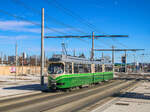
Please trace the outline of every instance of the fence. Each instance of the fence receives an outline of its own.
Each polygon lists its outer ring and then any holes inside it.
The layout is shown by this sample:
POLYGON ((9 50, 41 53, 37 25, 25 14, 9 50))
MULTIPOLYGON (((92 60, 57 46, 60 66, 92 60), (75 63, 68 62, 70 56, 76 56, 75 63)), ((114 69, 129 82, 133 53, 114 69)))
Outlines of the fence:
MULTIPOLYGON (((17 69, 17 75, 30 75, 28 74, 33 75, 39 75, 40 73, 40 66, 25 66, 21 67, 23 66, 18 66, 17 69)), ((13 66, 0 66, 0 75, 15 75, 14 71, 13 73, 12 70, 13 66)), ((44 72, 47 73, 47 68, 45 68, 44 72)))

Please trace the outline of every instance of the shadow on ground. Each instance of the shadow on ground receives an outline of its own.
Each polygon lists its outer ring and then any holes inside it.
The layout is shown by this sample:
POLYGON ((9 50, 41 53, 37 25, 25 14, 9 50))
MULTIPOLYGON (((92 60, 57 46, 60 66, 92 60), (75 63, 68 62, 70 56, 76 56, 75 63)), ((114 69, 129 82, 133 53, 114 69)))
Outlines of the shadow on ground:
POLYGON ((47 89, 47 84, 46 84, 42 86, 39 84, 31 84, 29 85, 23 85, 19 86, 7 87, 6 87, 2 89, 14 90, 12 89, 19 90, 29 90, 38 91, 42 91, 47 89))
POLYGON ((150 79, 148 78, 140 78, 128 77, 117 77, 113 79, 116 80, 131 80, 142 81, 140 80, 150 81, 150 79))
POLYGON ((125 93, 120 93, 113 95, 116 97, 128 98, 137 99, 141 99, 150 100, 150 94, 149 96, 150 93, 139 93, 131 92, 127 92, 125 93))

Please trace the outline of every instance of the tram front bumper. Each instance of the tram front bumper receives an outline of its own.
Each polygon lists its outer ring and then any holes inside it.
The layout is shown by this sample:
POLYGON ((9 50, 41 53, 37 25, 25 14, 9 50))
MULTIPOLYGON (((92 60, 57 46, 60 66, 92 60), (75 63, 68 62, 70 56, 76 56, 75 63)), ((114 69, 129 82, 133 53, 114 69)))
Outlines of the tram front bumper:
POLYGON ((48 83, 48 87, 51 89, 56 89, 56 81, 54 80, 49 80, 48 83))

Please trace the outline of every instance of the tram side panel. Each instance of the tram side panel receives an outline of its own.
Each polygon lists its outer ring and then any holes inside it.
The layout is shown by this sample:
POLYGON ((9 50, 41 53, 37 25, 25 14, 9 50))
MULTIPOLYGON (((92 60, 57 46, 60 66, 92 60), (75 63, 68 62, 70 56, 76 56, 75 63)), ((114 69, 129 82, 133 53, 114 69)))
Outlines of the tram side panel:
POLYGON ((108 65, 110 66, 106 66, 105 69, 106 72, 104 72, 104 80, 109 80, 113 79, 113 70, 112 66, 108 65))
POLYGON ((97 83, 103 81, 104 79, 104 73, 102 72, 97 72, 99 73, 94 73, 94 82, 92 83, 97 83))
POLYGON ((82 73, 80 74, 75 74, 65 75, 61 78, 60 79, 56 79, 57 81, 56 80, 57 86, 57 88, 68 88, 75 87, 88 84, 92 84, 93 82, 93 74, 91 73, 82 73))
POLYGON ((102 69, 102 65, 97 65, 99 64, 95 65, 95 68, 94 79, 93 83, 98 83, 104 80, 104 75, 102 69))
POLYGON ((63 77, 59 78, 60 77, 56 78, 57 88, 66 88, 77 87, 83 85, 91 84, 93 83, 97 83, 105 80, 109 80, 113 79, 113 72, 102 72, 98 73, 88 73, 76 74, 64 75, 63 77), (94 81, 93 79, 94 76, 94 81))
POLYGON ((104 72, 104 78, 105 82, 106 80, 110 80, 113 79, 113 72, 104 72))
MULTIPOLYGON (((93 83, 97 83, 105 80, 109 80, 113 79, 113 72, 102 72, 98 73, 88 73, 76 74, 64 75, 60 76, 55 79, 57 89, 58 88, 66 88, 77 87, 83 85, 91 84, 93 83), (94 81, 93 79, 94 76, 94 81)), ((52 80, 53 79, 49 78, 49 81, 52 82, 52 80)))

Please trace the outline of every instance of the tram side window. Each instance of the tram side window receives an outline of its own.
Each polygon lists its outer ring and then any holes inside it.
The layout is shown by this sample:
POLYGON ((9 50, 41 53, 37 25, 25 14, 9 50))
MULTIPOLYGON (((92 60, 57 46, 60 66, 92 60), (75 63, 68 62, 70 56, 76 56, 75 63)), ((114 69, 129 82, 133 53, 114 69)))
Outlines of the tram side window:
POLYGON ((79 64, 78 67, 79 68, 78 71, 80 73, 84 73, 84 65, 83 64, 79 64))
POLYGON ((98 68, 98 72, 102 72, 102 65, 99 65, 98 68))
POLYGON ((95 72, 98 72, 98 65, 95 64, 95 72))
POLYGON ((95 72, 102 72, 102 65, 100 65, 96 64, 95 67, 95 72))
POLYGON ((90 73, 91 71, 91 65, 89 64, 74 64, 74 73, 90 73))
POLYGON ((113 66, 111 65, 109 69, 111 71, 113 71, 113 66))
POLYGON ((84 67, 84 73, 91 73, 91 65, 89 64, 85 64, 84 67))
POLYGON ((83 65, 81 64, 74 64, 74 73, 84 73, 83 65))
POLYGON ((74 64, 74 73, 78 73, 78 64, 74 64))
POLYGON ((72 63, 65 63, 65 73, 70 74, 72 74, 72 63))
POLYGON ((108 72, 113 70, 112 66, 108 65, 110 66, 106 66, 105 69, 105 71, 108 72))

